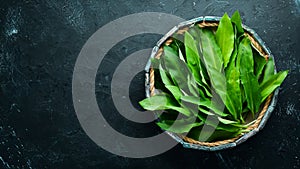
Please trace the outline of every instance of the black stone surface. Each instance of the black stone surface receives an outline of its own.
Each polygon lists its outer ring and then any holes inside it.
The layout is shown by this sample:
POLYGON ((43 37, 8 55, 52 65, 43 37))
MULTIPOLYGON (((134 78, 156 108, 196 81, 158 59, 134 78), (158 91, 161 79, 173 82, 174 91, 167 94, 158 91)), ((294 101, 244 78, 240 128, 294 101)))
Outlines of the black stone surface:
MULTIPOLYGON (((300 146, 299 142, 300 132, 300 32, 300 0, 274 0, 228 1, 206 0, 199 1, 177 0, 146 1, 110 0, 40 0, 13 0, 7 1, 1 0, 0 5, 0 168, 148 168, 246 168, 300 168, 300 146), (83 131, 77 119, 73 106, 71 89, 73 68, 77 57, 83 45, 94 32, 106 24, 120 17, 139 12, 162 12, 172 14, 187 19, 205 15, 216 15, 220 16, 225 12, 232 14, 236 9, 240 11, 245 24, 254 29, 261 37, 274 54, 278 70, 290 69, 290 73, 281 88, 276 108, 264 129, 246 142, 232 149, 215 152, 209 152, 185 149, 180 144, 165 153, 154 157, 139 159, 134 159, 117 156, 110 153, 97 146, 83 131)), ((102 86, 96 86, 96 91, 98 102, 111 103, 110 90, 110 80, 117 65, 130 54, 141 49, 152 47, 161 36, 149 34, 130 37, 116 45, 106 56, 107 65, 104 74, 105 61, 99 68, 96 80, 102 86)), ((114 128, 125 134, 137 137, 144 137, 157 134, 161 131, 152 123, 140 125, 129 121, 122 123, 127 125, 115 124, 111 118, 123 119, 116 111, 113 104, 105 104, 105 116, 114 128)), ((130 98, 133 105, 137 106, 137 101, 144 97, 143 74, 139 73, 135 78, 130 86, 130 98)))

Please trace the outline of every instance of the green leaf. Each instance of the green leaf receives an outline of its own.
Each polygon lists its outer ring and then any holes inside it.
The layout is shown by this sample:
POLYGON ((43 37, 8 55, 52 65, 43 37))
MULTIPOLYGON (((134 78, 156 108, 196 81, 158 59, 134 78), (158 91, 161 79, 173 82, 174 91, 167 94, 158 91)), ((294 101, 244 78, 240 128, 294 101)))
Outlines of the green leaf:
POLYGON ((244 38, 240 44, 238 50, 238 60, 239 66, 242 62, 242 66, 240 66, 241 79, 242 84, 244 88, 247 104, 247 106, 253 114, 257 112, 259 108, 260 104, 261 96, 260 94, 258 81, 254 74, 254 67, 252 50, 251 48, 250 41, 248 38, 244 38))
MULTIPOLYGON (((218 71, 218 72, 222 72, 223 68, 222 54, 220 47, 218 46, 215 38, 214 35, 211 30, 207 29, 202 29, 200 30, 201 42, 201 48, 203 55, 204 62, 206 66, 208 73, 210 73, 210 69, 212 69, 212 68, 218 71)), ((211 76, 210 78, 212 78, 211 76)))
POLYGON ((196 47, 196 42, 192 36, 187 30, 185 33, 184 40, 186 55, 187 62, 188 66, 192 72, 192 73, 194 76, 196 81, 200 82, 201 81, 200 72, 200 58, 198 52, 197 45, 196 47))
POLYGON ((213 116, 216 115, 212 112, 201 107, 199 107, 199 111, 202 113, 206 114, 207 115, 213 116))
POLYGON ((203 56, 204 61, 213 87, 217 93, 225 103, 226 101, 226 81, 225 74, 223 71, 223 66, 222 68, 223 63, 222 58, 222 54, 220 49, 217 44, 216 40, 211 30, 206 29, 202 29, 200 30, 201 40, 201 45, 203 56))
MULTIPOLYGON (((166 70, 170 75, 174 84, 178 86, 180 90, 185 94, 183 95, 191 95, 198 96, 197 87, 195 79, 190 70, 187 66, 188 65, 177 57, 173 49, 165 45, 164 49, 165 54, 163 58, 163 64, 165 65, 166 69, 166 70)), ((160 70, 161 74, 163 80, 167 79, 166 74, 167 73, 162 71, 164 70, 160 70)), ((167 81, 166 80, 165 84, 171 85, 171 82, 167 81)), ((178 98, 177 95, 176 98, 178 98)))
POLYGON ((180 99, 182 96, 183 95, 179 88, 177 86, 169 85, 165 85, 165 86, 171 93, 177 101, 180 101, 180 99))
POLYGON ((236 132, 240 130, 241 128, 240 126, 236 126, 229 124, 224 124, 220 121, 219 120, 217 116, 213 115, 207 115, 207 116, 200 113, 199 112, 198 117, 199 119, 203 121, 204 121, 204 123, 208 125, 213 127, 218 130, 222 130, 232 132, 236 132))
POLYGON ((169 86, 173 85, 173 83, 169 78, 167 74, 166 69, 165 71, 160 63, 159 67, 159 71, 162 81, 165 85, 169 85, 169 86))
POLYGON ((238 68, 233 65, 230 65, 226 73, 227 77, 227 90, 226 101, 225 103, 226 107, 234 118, 235 119, 237 119, 239 117, 242 110, 242 98, 240 86, 240 73, 238 69, 238 68))
POLYGON ((139 102, 139 103, 144 109, 152 111, 157 110, 165 110, 169 109, 178 111, 180 113, 186 116, 190 116, 191 114, 188 110, 182 107, 178 107, 174 102, 169 96, 164 94, 159 94, 161 95, 155 95, 145 99, 139 102))
POLYGON ((211 82, 213 87, 218 95, 219 95, 223 102, 224 103, 226 103, 227 95, 227 91, 226 80, 225 73, 221 73, 216 70, 212 68, 211 67, 210 72, 211 82))
POLYGON ((167 105, 165 108, 165 110, 169 109, 177 111, 182 114, 188 117, 192 116, 191 115, 190 111, 187 109, 183 107, 179 107, 172 105, 167 105))
POLYGON ((238 47, 237 65, 240 65, 239 68, 241 72, 250 72, 254 73, 254 63, 252 49, 250 43, 250 41, 246 36, 241 42, 238 47), (247 61, 246 63, 242 61, 247 61))
POLYGON ((200 27, 196 26, 189 28, 189 31, 193 37, 195 41, 198 52, 198 55, 200 59, 200 66, 199 64, 200 70, 200 77, 202 78, 201 81, 196 81, 199 85, 205 89, 207 95, 211 97, 212 96, 211 93, 210 86, 208 82, 209 82, 209 77, 205 66, 203 62, 203 56, 202 52, 201 47, 200 27))
POLYGON ((238 122, 230 120, 229 120, 219 117, 218 118, 218 119, 221 123, 226 124, 235 124, 238 122))
POLYGON ((194 95, 194 96, 198 96, 199 95, 197 91, 197 87, 196 83, 193 79, 193 76, 192 78, 189 74, 187 77, 187 80, 188 78, 187 83, 190 93, 194 95))
POLYGON ((174 121, 170 120, 166 121, 157 122, 157 125, 164 130, 176 133, 185 133, 189 132, 192 128, 202 125, 203 125, 203 122, 194 122, 196 121, 195 117, 190 117, 192 118, 185 119, 181 119, 174 121))
POLYGON ((272 57, 270 57, 265 66, 263 73, 263 78, 262 83, 263 83, 269 79, 270 76, 271 78, 272 74, 273 76, 275 72, 274 69, 275 71, 274 64, 275 66, 274 61, 272 57))
POLYGON ((196 140, 208 142, 217 141, 225 140, 228 139, 233 138, 241 134, 241 130, 234 132, 230 132, 222 130, 216 130, 212 127, 210 128, 206 126, 206 128, 197 127, 193 128, 187 136, 196 140))
POLYGON ((211 113, 211 112, 208 111, 204 109, 200 108, 199 110, 204 113, 208 115, 209 118, 205 118, 207 119, 205 121, 209 119, 213 121, 206 123, 211 125, 214 126, 213 124, 214 122, 216 127, 217 123, 219 127, 222 127, 217 129, 227 128, 226 127, 226 125, 230 125, 228 131, 232 131, 232 127, 235 128, 245 128, 248 126, 240 124, 236 121, 225 119, 225 117, 221 117, 211 113), (221 123, 218 123, 219 122, 221 123))
POLYGON ((278 87, 279 87, 286 77, 288 73, 288 70, 285 70, 287 71, 280 72, 274 75, 272 75, 268 78, 269 79, 265 81, 260 85, 261 95, 262 97, 261 102, 262 102, 278 87))
MULTIPOLYGON (((212 96, 210 90, 206 81, 204 73, 204 69, 202 66, 201 62, 198 48, 197 44, 199 41, 193 38, 193 36, 187 31, 186 30, 184 40, 186 55, 187 63, 196 81, 205 91, 208 96, 212 96)), ((199 39, 199 36, 198 31, 200 30, 194 29, 189 30, 199 39)))
MULTIPOLYGON (((226 69, 225 68, 225 72, 227 83, 226 81, 227 85, 226 84, 227 90, 226 101, 225 103, 226 107, 235 120, 237 120, 238 117, 240 117, 240 113, 242 109, 242 98, 240 84, 240 74, 239 69, 240 65, 236 65, 237 51, 238 51, 237 46, 237 42, 235 41, 234 45, 234 49, 232 53, 231 59, 226 69)), ((237 31, 235 27, 235 36, 236 38, 237 31)))
POLYGON ((168 76, 166 71, 163 69, 161 65, 159 65, 159 70, 160 76, 165 86, 165 88, 167 88, 175 98, 178 102, 179 101, 182 95, 182 93, 178 87, 179 86, 174 86, 173 82, 170 80, 168 76))
MULTIPOLYGON (((214 104, 214 103, 210 101, 212 100, 204 100, 199 97, 189 96, 182 96, 181 99, 182 100, 186 102, 187 102, 198 105, 199 106, 203 106, 211 110, 217 115, 224 117, 225 117, 229 115, 224 113, 215 105, 214 104)), ((212 113, 205 113, 209 115, 212 113)), ((204 111, 204 110, 200 108, 200 109, 204 111)))
POLYGON ((186 62, 185 59, 185 55, 184 57, 185 52, 184 47, 185 49, 184 44, 184 43, 178 39, 176 39, 180 37, 176 36, 174 38, 173 36, 173 40, 172 43, 168 46, 171 47, 173 49, 182 61, 186 62))
POLYGON ((201 97, 189 96, 183 96, 182 95, 181 100, 191 103, 198 105, 202 105, 205 101, 200 98, 201 97))
POLYGON ((238 37, 244 34, 244 31, 242 25, 242 21, 240 16, 239 11, 235 11, 231 18, 231 22, 234 23, 237 29, 237 37, 238 37))
POLYGON ((217 30, 216 33, 216 39, 217 43, 221 49, 223 58, 224 66, 224 68, 226 68, 230 60, 231 55, 234 47, 234 32, 232 24, 228 15, 225 13, 221 19, 217 30))
POLYGON ((144 109, 153 111, 156 110, 163 110, 165 109, 167 105, 172 105, 172 101, 171 101, 170 97, 169 97, 165 95, 156 95, 152 96, 141 101, 139 103, 144 109))
MULTIPOLYGON (((267 62, 264 57, 260 56, 258 52, 254 50, 253 50, 254 66, 255 70, 254 68, 254 73, 258 80, 259 78, 260 80, 260 77, 267 62)), ((274 73, 274 70, 273 71, 274 73)))
MULTIPOLYGON (((186 64, 186 63, 179 59, 179 57, 178 57, 173 49, 167 46, 164 46, 164 56, 162 57, 164 66, 165 66, 166 70, 170 75, 175 85, 177 86, 186 93, 189 94, 190 94, 189 89, 187 82, 188 81, 187 76, 193 77, 189 69, 186 64)), ((193 81, 195 80, 193 79, 192 79, 193 81)))

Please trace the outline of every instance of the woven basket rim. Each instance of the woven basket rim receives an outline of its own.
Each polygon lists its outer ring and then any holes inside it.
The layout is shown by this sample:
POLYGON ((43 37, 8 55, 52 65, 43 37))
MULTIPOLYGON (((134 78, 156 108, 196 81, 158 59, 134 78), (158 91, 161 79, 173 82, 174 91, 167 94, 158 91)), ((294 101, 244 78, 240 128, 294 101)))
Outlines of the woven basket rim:
MULTIPOLYGON (((166 132, 172 137, 179 142, 183 144, 184 147, 211 151, 224 149, 226 148, 233 147, 243 142, 263 128, 266 122, 270 115, 273 110, 276 103, 276 98, 278 94, 278 89, 267 97, 266 101, 261 104, 261 110, 258 114, 256 118, 254 123, 247 128, 250 131, 233 138, 219 141, 209 142, 203 142, 195 140, 194 139, 167 131, 166 132)), ((190 28, 191 26, 198 25, 202 28, 205 27, 217 27, 220 19, 220 17, 209 16, 207 17, 200 17, 187 21, 183 22, 176 26, 167 33, 161 40, 157 42, 157 46, 155 46, 151 54, 151 58, 155 57, 158 58, 162 55, 163 51, 161 46, 165 44, 168 45, 172 42, 172 38, 171 38, 173 34, 182 34, 190 28)), ((249 37, 252 47, 262 56, 267 60, 269 57, 273 57, 270 51, 264 44, 260 37, 251 29, 245 25, 242 25, 245 31, 245 35, 249 37)), ((155 94, 154 81, 154 69, 152 69, 150 59, 145 69, 147 73, 146 74, 146 93, 147 97, 151 96, 155 94)), ((276 73, 276 66, 275 71, 276 73)))

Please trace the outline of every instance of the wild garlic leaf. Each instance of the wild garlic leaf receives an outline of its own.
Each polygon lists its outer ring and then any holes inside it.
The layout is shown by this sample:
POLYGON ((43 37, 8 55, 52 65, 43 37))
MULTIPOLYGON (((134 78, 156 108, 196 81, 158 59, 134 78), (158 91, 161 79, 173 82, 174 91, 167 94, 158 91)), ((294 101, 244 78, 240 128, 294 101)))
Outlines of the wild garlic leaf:
POLYGON ((261 102, 262 102, 278 87, 279 87, 288 74, 288 70, 277 73, 278 74, 273 75, 269 75, 271 76, 261 84, 260 85, 261 95, 262 97, 261 102))
POLYGON ((171 44, 168 46, 171 47, 173 49, 182 61, 186 62, 185 57, 184 53, 185 55, 184 43, 182 42, 178 39, 176 39, 180 37, 172 37, 172 41, 173 40, 171 44))
POLYGON ((171 93, 178 102, 180 102, 180 99, 183 95, 181 91, 177 86, 169 85, 165 85, 165 86, 171 93))
POLYGON ((202 105, 202 103, 206 100, 201 99, 200 97, 190 96, 183 96, 182 95, 181 100, 191 103, 198 105, 202 105))
POLYGON ((207 129, 205 127, 205 129, 198 127, 194 128, 193 128, 187 136, 196 140, 207 142, 218 141, 220 140, 224 140, 236 137, 237 136, 242 133, 240 132, 242 131, 234 132, 230 132, 222 130, 216 130, 212 127, 207 129), (213 134, 212 132, 213 129, 213 134))
POLYGON ((190 93, 195 96, 199 96, 199 94, 197 90, 196 81, 195 83, 194 78, 189 75, 187 77, 187 83, 190 93))
POLYGON ((177 111, 182 114, 188 117, 192 116, 191 115, 190 111, 187 109, 183 107, 179 107, 172 105, 167 105, 165 109, 165 110, 169 109, 177 111))
POLYGON ((207 115, 200 113, 199 113, 197 117, 201 120, 204 121, 205 124, 213 127, 218 130, 222 130, 232 132, 236 132, 242 129, 241 128, 241 127, 234 126, 230 124, 224 124, 219 121, 218 116, 212 115, 207 115))
POLYGON ((242 21, 240 16, 239 11, 235 11, 231 18, 231 22, 235 24, 237 28, 237 37, 239 37, 244 34, 244 31, 242 25, 242 21))
POLYGON ((210 70, 211 82, 213 87, 216 92, 220 97, 222 99, 223 103, 226 103, 227 95, 227 91, 226 80, 225 73, 222 72, 222 73, 219 72, 213 68, 210 69, 210 70))
POLYGON ((164 130, 165 130, 176 133, 184 133, 189 132, 192 128, 203 125, 203 122, 196 122, 196 118, 194 117, 190 117, 192 118, 184 119, 179 119, 175 121, 171 120, 168 120, 157 122, 157 125, 164 130))
POLYGON ((198 52, 198 51, 195 40, 194 39, 191 34, 187 31, 185 33, 184 40, 186 55, 187 62, 188 66, 192 72, 192 73, 194 76, 196 81, 200 82, 201 81, 200 72, 200 58, 198 52))
POLYGON ((171 105, 172 103, 171 98, 166 95, 160 94, 159 95, 155 95, 145 99, 139 102, 140 105, 145 109, 153 111, 156 110, 162 110, 166 108, 166 105, 171 105))
POLYGON ((207 104, 204 106, 208 108, 209 107, 210 107, 209 110, 207 110, 203 108, 200 106, 199 105, 199 109, 198 107, 199 111, 208 115, 213 115, 223 117, 225 117, 229 115, 220 110, 212 104, 214 103, 212 102, 211 101, 211 105, 207 104))
POLYGON ((212 111, 208 110, 205 109, 200 106, 198 107, 200 108, 198 108, 201 114, 202 113, 203 113, 207 115, 214 116, 215 115, 212 111))
MULTIPOLYGON (((186 54, 187 64, 191 71, 194 77, 194 78, 199 85, 204 88, 205 91, 208 96, 212 96, 211 95, 210 89, 206 86, 208 86, 205 78, 203 72, 203 70, 200 58, 198 47, 197 40, 193 38, 193 36, 187 31, 185 32, 184 41, 186 54)), ((195 36, 199 36, 197 30, 193 29, 189 31, 192 31, 195 36)))
POLYGON ((160 63, 159 66, 159 71, 162 81, 165 85, 173 85, 173 83, 169 78, 167 74, 166 69, 165 71, 160 63))
POLYGON ((226 82, 225 74, 223 71, 223 66, 222 55, 221 51, 211 30, 205 29, 201 29, 200 32, 201 40, 201 44, 202 48, 203 58, 205 62, 206 68, 210 78, 212 86, 220 97, 221 97, 224 103, 226 99, 226 85, 223 85, 227 83, 226 82))
POLYGON ((237 64, 239 67, 241 73, 244 72, 249 72, 254 73, 254 63, 252 49, 250 44, 251 44, 250 40, 246 37, 244 38, 243 38, 238 47, 237 64), (247 61, 246 63, 243 61, 247 61))
POLYGON ((206 86, 207 85, 200 84, 197 82, 196 82, 199 86, 198 91, 200 96, 203 97, 207 97, 204 95, 206 94, 208 98, 209 97, 210 99, 212 96, 211 92, 211 88, 206 86), (204 93, 203 91, 205 91, 205 94, 204 93))
MULTIPOLYGON (((259 79, 260 79, 262 73, 265 66, 267 62, 265 58, 263 56, 259 56, 261 55, 255 50, 252 50, 253 52, 254 66, 255 70, 254 68, 254 73, 258 80, 259 79)), ((274 70, 273 71, 274 73, 274 70)))
POLYGON ((231 66, 231 64, 228 68, 228 70, 226 73, 228 74, 227 83, 227 91, 226 100, 225 104, 230 113, 234 118, 235 120, 239 117, 242 110, 242 99, 240 85, 240 73, 237 67, 231 66))
POLYGON ((180 89, 184 91, 185 93, 190 94, 187 82, 188 81, 187 76, 191 76, 191 72, 187 66, 186 63, 179 59, 179 58, 175 53, 173 49, 167 46, 164 46, 164 56, 162 57, 164 66, 165 66, 166 70, 170 75, 174 84, 177 85, 180 89))
POLYGON ((238 49, 238 64, 242 66, 240 66, 241 81, 244 88, 245 96, 246 96, 247 106, 253 114, 257 112, 259 108, 260 104, 261 97, 260 93, 259 84, 257 79, 254 74, 254 66, 252 50, 251 48, 250 41, 248 38, 244 38, 241 42, 238 49))
MULTIPOLYGON (((235 40, 234 45, 234 49, 229 63, 226 69, 225 68, 226 81, 226 85, 227 91, 226 100, 225 104, 230 113, 234 118, 236 121, 239 116, 240 118, 240 113, 242 109, 242 98, 240 85, 240 74, 239 69, 240 65, 236 65, 237 51, 238 51, 237 47, 237 43, 235 40)), ((237 34, 237 30, 235 25, 235 37, 236 39, 237 34)))
POLYGON ((188 110, 182 107, 179 106, 181 105, 176 104, 176 101, 172 100, 171 97, 165 94, 158 94, 145 99, 139 102, 139 103, 144 109, 153 111, 156 110, 165 110, 169 109, 177 111, 182 114, 186 116, 190 116, 191 114, 188 110))
POLYGON ((269 79, 269 77, 275 74, 274 61, 272 57, 270 57, 267 62, 264 68, 263 72, 262 83, 263 83, 269 79))
POLYGON ((221 123, 226 124, 237 124, 237 122, 235 121, 229 120, 219 117, 218 118, 218 119, 221 123))
POLYGON ((201 45, 200 28, 198 26, 194 26, 189 29, 190 34, 192 35, 195 41, 198 52, 198 54, 200 58, 200 66, 199 64, 200 70, 200 74, 202 79, 203 80, 199 82, 203 82, 206 86, 209 86, 207 82, 208 80, 209 82, 209 79, 206 68, 204 64, 202 59, 203 57, 202 51, 201 49, 201 45))
POLYGON ((234 47, 234 32, 232 24, 230 19, 226 12, 221 19, 219 23, 218 30, 217 28, 216 35, 216 40, 221 50, 223 58, 224 66, 224 68, 226 68, 230 60, 231 55, 234 47))
MULTIPOLYGON (((201 40, 201 44, 204 62, 208 73, 210 73, 210 69, 212 69, 212 68, 219 72, 222 72, 223 68, 222 52, 216 41, 216 40, 212 31, 208 29, 201 29, 200 32, 201 40)), ((210 76, 211 80, 212 79, 214 78, 210 76)))
MULTIPOLYGON (((211 110, 217 115, 224 117, 228 116, 229 115, 222 112, 224 111, 219 110, 219 108, 212 103, 214 102, 210 102, 212 101, 207 99, 204 100, 199 97, 189 96, 182 96, 181 99, 182 100, 186 102, 187 102, 198 105, 199 106, 203 106, 211 110)), ((211 114, 205 113, 209 115, 211 114)), ((202 110, 201 108, 200 112, 202 110)))
POLYGON ((163 69, 161 64, 160 66, 159 64, 159 70, 160 76, 162 80, 163 84, 164 82, 165 88, 167 88, 178 102, 179 100, 180 102, 181 95, 182 97, 182 93, 181 90, 177 87, 179 86, 175 86, 174 84, 169 78, 167 74, 166 70, 163 69))

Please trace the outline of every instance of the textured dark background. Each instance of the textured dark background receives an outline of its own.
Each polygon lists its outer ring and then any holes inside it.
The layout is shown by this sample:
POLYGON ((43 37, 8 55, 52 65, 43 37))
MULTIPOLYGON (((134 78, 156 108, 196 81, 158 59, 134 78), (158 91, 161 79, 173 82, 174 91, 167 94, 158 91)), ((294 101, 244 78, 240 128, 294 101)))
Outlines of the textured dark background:
MULTIPOLYGON (((299 141, 300 133, 300 62, 300 0, 274 0, 228 1, 206 0, 199 1, 177 0, 146 1, 110 0, 40 0, 7 1, 0 1, 0 168, 152 168, 239 168, 300 168, 300 145, 299 141), (276 108, 264 129, 252 138, 235 148, 217 152, 208 152, 186 149, 179 145, 165 153, 154 157, 142 159, 131 159, 117 156, 105 151, 92 142, 81 128, 73 108, 71 86, 73 68, 77 57, 82 47, 89 37, 98 29, 109 22, 126 15, 145 11, 169 13, 187 19, 205 15, 216 15, 221 16, 225 11, 231 15, 238 8, 245 24, 254 29, 261 37, 274 54, 278 70, 290 69, 290 73, 282 86, 276 108)), ((96 94, 105 116, 114 128, 125 134, 142 137, 156 134, 160 130, 152 124, 139 125, 132 122, 117 124, 110 117, 122 119, 113 106, 110 95, 110 80, 116 67, 125 57, 138 50, 152 47, 161 35, 146 34, 129 38, 116 45, 107 55, 105 60, 99 68, 96 80, 96 94)), ((139 73, 130 86, 131 100, 134 105, 144 97, 143 74, 139 73)))

